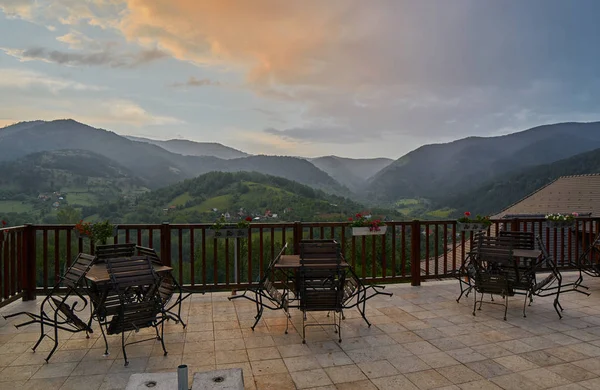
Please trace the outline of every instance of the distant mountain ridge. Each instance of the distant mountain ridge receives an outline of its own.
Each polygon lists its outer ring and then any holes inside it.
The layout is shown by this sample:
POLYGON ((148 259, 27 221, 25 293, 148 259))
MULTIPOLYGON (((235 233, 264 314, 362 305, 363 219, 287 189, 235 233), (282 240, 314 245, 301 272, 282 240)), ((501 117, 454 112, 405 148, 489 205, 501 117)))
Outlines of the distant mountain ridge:
POLYGON ((133 141, 110 131, 99 129, 69 119, 65 120, 24 122, 0 129, 0 161, 11 161, 36 152, 68 149, 88 150, 110 159, 127 168, 144 181, 148 188, 158 188, 212 171, 234 172, 239 171, 256 171, 260 173, 284 177, 331 193, 348 194, 348 189, 304 159, 281 156, 251 156, 226 160, 210 156, 186 156, 168 151, 162 147, 145 142, 133 141))
POLYGON ((425 145, 407 154, 383 169, 369 180, 368 188, 363 189, 362 193, 383 202, 393 202, 399 199, 421 197, 431 199, 461 194, 512 171, 518 171, 535 165, 551 163, 584 152, 600 148, 600 121, 590 123, 563 123, 540 126, 520 132, 497 137, 471 137, 444 144, 425 145))
POLYGON ((457 210, 457 214, 465 211, 469 211, 475 214, 489 215, 497 213, 558 178, 564 176, 600 173, 600 148, 549 164, 539 165, 514 173, 505 174, 470 191, 458 195, 442 198, 437 200, 436 208, 448 207, 457 210))
POLYGON ((308 159, 313 165, 327 173, 336 180, 347 187, 352 191, 356 191, 362 188, 368 179, 384 168, 391 164, 394 160, 386 158, 358 159, 345 158, 336 156, 325 156, 321 157, 308 159))
POLYGON ((222 159, 231 159, 245 157, 249 156, 249 154, 233 148, 218 143, 210 142, 199 142, 182 139, 173 139, 165 141, 132 136, 126 136, 124 137, 134 141, 148 143, 159 146, 168 151, 186 156, 210 156, 222 159))

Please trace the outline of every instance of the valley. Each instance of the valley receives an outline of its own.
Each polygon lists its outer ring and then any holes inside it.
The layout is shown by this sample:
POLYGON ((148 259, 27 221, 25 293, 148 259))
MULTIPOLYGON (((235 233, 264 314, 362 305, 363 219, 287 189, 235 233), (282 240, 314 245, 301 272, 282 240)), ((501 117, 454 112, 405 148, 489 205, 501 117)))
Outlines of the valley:
POLYGON ((435 220, 454 218, 464 210, 486 214, 494 213, 562 175, 600 172, 600 123, 568 123, 543 126, 500 137, 471 137, 445 144, 425 145, 395 160, 381 158, 355 159, 332 156, 313 158, 253 155, 216 143, 181 140, 161 141, 120 135, 70 120, 24 122, 0 129, 0 214, 14 223, 36 222, 57 223, 59 211, 66 208, 87 219, 109 218, 116 222, 160 222, 166 219, 175 222, 211 222, 222 214, 234 219, 246 215, 265 220, 289 221, 300 220, 329 221, 344 219, 361 210, 377 210, 377 215, 396 220, 424 219, 435 220))

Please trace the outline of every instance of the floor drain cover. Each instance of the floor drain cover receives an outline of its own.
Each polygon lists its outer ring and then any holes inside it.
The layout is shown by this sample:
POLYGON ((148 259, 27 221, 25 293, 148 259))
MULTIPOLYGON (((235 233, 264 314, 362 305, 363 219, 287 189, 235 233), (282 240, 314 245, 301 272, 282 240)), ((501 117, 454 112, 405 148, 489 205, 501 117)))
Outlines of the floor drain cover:
POLYGON ((145 383, 145 386, 149 388, 155 387, 157 384, 157 382, 153 381, 149 381, 145 383))

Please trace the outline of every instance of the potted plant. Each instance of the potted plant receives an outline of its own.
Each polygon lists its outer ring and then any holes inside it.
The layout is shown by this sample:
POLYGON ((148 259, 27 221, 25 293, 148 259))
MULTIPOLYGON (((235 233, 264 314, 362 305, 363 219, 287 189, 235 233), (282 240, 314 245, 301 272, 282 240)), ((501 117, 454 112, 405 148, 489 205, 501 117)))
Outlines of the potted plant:
POLYGON ((579 216, 577 212, 574 212, 570 214, 559 214, 561 213, 553 214, 549 214, 545 216, 547 222, 547 226, 551 228, 568 228, 572 227, 575 223, 575 218, 579 216))
POLYGON ((235 224, 228 224, 224 216, 221 216, 210 228, 206 230, 207 237, 222 238, 244 238, 249 236, 249 231, 250 223, 253 219, 249 216, 235 224))
POLYGON ((352 229, 352 236, 377 235, 381 235, 385 234, 387 230, 387 226, 379 219, 372 220, 366 217, 360 213, 355 215, 355 218, 349 218, 350 226, 352 229))
POLYGON ((484 216, 478 215, 473 219, 471 219, 471 213, 467 210, 462 217, 458 219, 458 226, 459 230, 464 231, 482 231, 487 230, 492 223, 488 216, 484 216))
POLYGON ((80 220, 75 226, 74 230, 79 237, 89 237, 91 244, 95 244, 106 245, 108 238, 115 237, 117 232, 117 227, 112 225, 108 220, 100 222, 94 224, 80 220))

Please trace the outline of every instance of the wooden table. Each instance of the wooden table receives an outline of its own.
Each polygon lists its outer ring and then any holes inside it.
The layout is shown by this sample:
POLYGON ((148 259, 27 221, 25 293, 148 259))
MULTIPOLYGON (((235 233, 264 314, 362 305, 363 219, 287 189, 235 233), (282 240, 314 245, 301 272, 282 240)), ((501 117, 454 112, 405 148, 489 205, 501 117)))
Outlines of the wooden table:
MULTIPOLYGON (((110 282, 110 275, 109 275, 106 263, 99 263, 92 266, 86 275, 85 278, 89 281, 96 284, 101 284, 105 283, 110 282)), ((153 264, 154 270, 157 274, 160 274, 172 271, 172 267, 160 265, 153 264)))
POLYGON ((514 249, 513 252, 513 257, 516 257, 528 259, 537 259, 542 253, 542 251, 537 249, 514 249))

